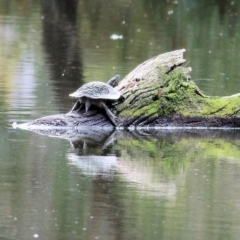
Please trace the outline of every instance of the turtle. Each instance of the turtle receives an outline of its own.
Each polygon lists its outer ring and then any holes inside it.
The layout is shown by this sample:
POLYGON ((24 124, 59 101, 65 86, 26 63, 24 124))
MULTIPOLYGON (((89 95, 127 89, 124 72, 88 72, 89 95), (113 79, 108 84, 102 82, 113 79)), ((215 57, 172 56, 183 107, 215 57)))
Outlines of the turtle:
POLYGON ((110 110, 106 104, 108 102, 113 102, 123 98, 120 92, 118 91, 114 88, 118 83, 120 77, 117 75, 109 80, 107 83, 100 82, 94 81, 96 82, 90 82, 83 85, 76 91, 68 95, 71 97, 75 98, 79 98, 71 110, 70 113, 74 111, 79 111, 84 104, 85 104, 85 111, 87 112, 91 106, 92 105, 94 105, 100 108, 104 109, 110 121, 116 126, 117 126, 117 118, 110 110))

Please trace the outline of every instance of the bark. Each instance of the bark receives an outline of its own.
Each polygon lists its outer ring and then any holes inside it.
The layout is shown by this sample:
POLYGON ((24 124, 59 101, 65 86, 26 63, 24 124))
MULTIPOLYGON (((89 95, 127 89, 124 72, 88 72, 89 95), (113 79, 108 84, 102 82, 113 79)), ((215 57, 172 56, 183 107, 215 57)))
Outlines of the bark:
MULTIPOLYGON (((184 66, 185 59, 183 57, 184 49, 158 55, 148 60, 141 64, 123 79, 116 88, 121 92, 125 99, 109 106, 110 110, 120 119, 120 126, 127 127, 153 127, 157 128, 168 127, 240 127, 240 94, 224 97, 211 97, 204 94, 190 78, 191 68, 184 66)), ((103 110, 92 107, 90 111, 85 114, 84 109, 77 113, 70 113, 45 117, 36 120, 26 124, 30 128, 45 126, 54 127, 76 127, 84 128, 88 127, 107 128, 114 128, 105 115, 103 110)))

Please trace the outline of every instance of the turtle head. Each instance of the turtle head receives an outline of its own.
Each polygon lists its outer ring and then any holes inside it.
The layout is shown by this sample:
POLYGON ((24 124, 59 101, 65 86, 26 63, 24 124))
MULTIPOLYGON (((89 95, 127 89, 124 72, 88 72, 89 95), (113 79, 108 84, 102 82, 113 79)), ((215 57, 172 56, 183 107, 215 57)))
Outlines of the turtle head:
POLYGON ((108 80, 107 84, 113 87, 116 87, 118 85, 120 78, 120 77, 121 76, 117 75, 115 76, 109 80, 108 80))

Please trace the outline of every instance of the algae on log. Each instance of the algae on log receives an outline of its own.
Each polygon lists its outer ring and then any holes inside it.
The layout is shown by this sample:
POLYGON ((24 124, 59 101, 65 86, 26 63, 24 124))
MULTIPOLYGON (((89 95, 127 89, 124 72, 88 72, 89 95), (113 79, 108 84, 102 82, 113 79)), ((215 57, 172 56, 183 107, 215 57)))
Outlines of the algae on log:
MULTIPOLYGON (((169 126, 188 127, 240 127, 240 94, 224 97, 211 97, 204 94, 190 78, 189 74, 192 68, 182 65, 186 61, 183 58, 184 49, 159 55, 150 59, 141 64, 123 79, 116 88, 121 92, 125 99, 123 102, 118 102, 109 106, 111 110, 120 120, 120 125, 127 127, 131 126, 142 127, 165 127, 169 126)), ((105 115, 103 110, 96 107, 92 107, 86 114, 83 109, 77 113, 70 113, 45 117, 33 121, 27 124, 29 127, 40 126, 65 127, 74 127, 72 126, 82 127, 93 126, 102 128, 106 126, 108 127, 112 125, 105 115)))

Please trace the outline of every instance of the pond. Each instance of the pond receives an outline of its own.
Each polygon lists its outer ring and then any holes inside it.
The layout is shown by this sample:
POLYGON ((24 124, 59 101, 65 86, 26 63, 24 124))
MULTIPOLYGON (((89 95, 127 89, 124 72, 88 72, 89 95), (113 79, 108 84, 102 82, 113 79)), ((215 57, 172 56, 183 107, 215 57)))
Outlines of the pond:
POLYGON ((191 77, 207 95, 231 95, 239 92, 240 34, 238 30, 240 25, 240 3, 233 1, 189 1, 119 0, 112 2, 107 1, 61 0, 20 1, 2 0, 0 4, 0 193, 0 239, 47 239, 51 240, 68 239, 180 239, 184 240, 201 239, 225 239, 234 240, 240 238, 240 200, 239 196, 240 184, 240 130, 235 129, 215 130, 152 130, 126 131, 94 130, 90 132, 83 129, 76 134, 69 130, 31 132, 12 128, 12 122, 23 123, 44 116, 68 112, 75 102, 68 95, 84 83, 96 80, 105 82, 118 73, 122 78, 139 64, 152 57, 165 52, 184 48, 188 51, 184 56, 192 70, 191 77))

